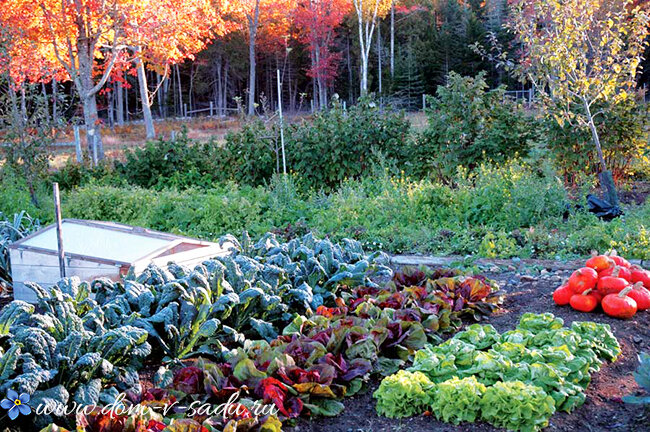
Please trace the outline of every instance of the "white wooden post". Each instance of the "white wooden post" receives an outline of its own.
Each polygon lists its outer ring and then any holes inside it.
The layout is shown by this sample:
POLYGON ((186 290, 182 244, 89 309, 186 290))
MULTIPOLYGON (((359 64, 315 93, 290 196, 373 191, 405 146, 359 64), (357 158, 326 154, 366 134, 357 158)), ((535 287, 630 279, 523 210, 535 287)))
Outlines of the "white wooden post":
POLYGON ((426 108, 426 95, 424 94, 422 94, 422 110, 424 111, 426 108))
POLYGON ((57 182, 53 182, 53 190, 55 210, 56 228, 57 234, 58 256, 60 273, 60 277, 63 278, 66 276, 65 265, 65 260, 63 244, 62 221, 60 199, 59 186, 57 182))
POLYGON ((210 111, 210 116, 211 118, 214 114, 213 113, 213 103, 214 102, 210 101, 210 106, 209 113, 210 111))
POLYGON ((79 126, 74 126, 73 131, 74 129, 74 138, 76 154, 76 159, 78 163, 81 163, 83 159, 83 155, 82 152, 80 135, 79 126))
POLYGON ((281 144, 283 167, 283 172, 285 175, 287 174, 286 163, 285 149, 283 127, 283 123, 282 102, 282 90, 280 78, 280 72, 277 68, 277 79, 278 101, 278 106, 280 125, 280 130, 281 144))
POLYGON ((176 140, 176 132, 177 131, 173 130, 172 129, 170 138, 172 142, 175 142, 176 140))
POLYGON ((188 117, 188 113, 187 104, 185 104, 187 103, 183 104, 183 117, 187 118, 188 117))
POLYGON ((92 157, 93 165, 96 166, 97 166, 98 162, 97 147, 97 136, 95 133, 93 136, 93 152, 92 157))

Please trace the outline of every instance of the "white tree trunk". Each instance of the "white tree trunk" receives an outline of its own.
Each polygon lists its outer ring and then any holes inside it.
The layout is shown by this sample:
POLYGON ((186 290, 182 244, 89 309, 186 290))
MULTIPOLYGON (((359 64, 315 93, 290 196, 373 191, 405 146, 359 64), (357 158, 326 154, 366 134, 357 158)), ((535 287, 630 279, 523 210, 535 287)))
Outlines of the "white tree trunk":
POLYGON ((249 25, 249 83, 248 106, 248 115, 253 115, 255 112, 256 74, 256 36, 259 20, 259 4, 260 0, 256 0, 253 16, 249 15, 247 17, 249 25))
POLYGON ((151 100, 149 92, 145 67, 142 58, 138 57, 136 60, 136 64, 139 86, 140 96, 147 139, 155 139, 155 130, 151 110, 151 100))
POLYGON ((357 14, 360 46, 361 55, 360 88, 361 96, 367 95, 368 89, 368 62, 372 40, 377 18, 377 10, 379 0, 371 0, 376 2, 375 3, 374 13, 370 19, 364 17, 364 13, 363 0, 352 0, 357 14))
POLYGON ((120 126, 124 124, 124 92, 123 87, 121 82, 117 82, 116 89, 116 108, 117 124, 120 126))
POLYGON ((377 45, 378 67, 378 91, 381 96, 382 92, 382 55, 380 26, 378 24, 377 29, 377 45))
POLYGON ((599 137, 590 108, 590 104, 584 99, 584 105, 587 118, 587 122, 591 132, 593 141, 596 148, 601 168, 600 181, 608 200, 611 205, 617 206, 619 202, 618 200, 618 196, 611 172, 607 168, 607 167, 599 137))
POLYGON ((390 71, 391 81, 394 77, 394 38, 395 34, 394 19, 394 1, 391 7, 391 13, 390 36, 390 71))

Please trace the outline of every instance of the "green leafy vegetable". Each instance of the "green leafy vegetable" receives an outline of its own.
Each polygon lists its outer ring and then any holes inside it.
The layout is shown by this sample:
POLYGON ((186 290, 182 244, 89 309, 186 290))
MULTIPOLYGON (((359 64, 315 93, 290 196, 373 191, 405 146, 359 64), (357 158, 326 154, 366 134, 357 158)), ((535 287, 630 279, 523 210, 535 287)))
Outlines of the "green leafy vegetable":
POLYGON ((564 323, 562 319, 550 313, 537 314, 529 313, 524 313, 520 319, 517 329, 522 330, 527 330, 533 333, 537 333, 546 330, 553 330, 562 328, 564 323))
POLYGON ((494 425, 513 431, 530 432, 537 431, 547 426, 550 418, 555 411, 554 400, 544 392, 542 388, 525 384, 519 381, 499 382, 488 388, 482 398, 480 403, 482 419, 494 425))
POLYGON ((486 390, 485 386, 477 381, 475 377, 468 377, 461 380, 455 377, 437 385, 434 394, 432 405, 432 411, 437 418, 449 423, 458 424, 464 421, 469 422, 474 422, 480 415, 480 402, 486 390))
MULTIPOLYGON (((562 320, 548 313, 538 315, 527 313, 522 316, 518 329, 499 335, 493 327, 474 324, 438 346, 427 345, 415 353, 409 372, 425 374, 437 389, 432 403, 438 418, 450 422, 473 421, 480 411, 481 417, 497 426, 513 430, 534 431, 542 427, 556 410, 570 412, 585 403, 585 391, 591 379, 591 373, 597 371, 604 359, 615 359, 620 351, 618 342, 607 325, 592 323, 576 323, 570 328, 562 327, 562 320), (485 388, 480 410, 465 394, 476 390, 477 384, 479 389, 485 388)), ((390 415, 397 416, 409 415, 394 408, 390 415)))
POLYGON ((383 379, 378 389, 373 393, 373 397, 378 400, 376 407, 378 414, 393 418, 397 418, 418 415, 429 409, 435 389, 435 384, 430 381, 425 375, 419 372, 410 372, 402 370, 395 374, 383 379))
POLYGON ((623 401, 627 403, 650 406, 650 354, 646 353, 641 353, 639 356, 639 366, 636 372, 633 374, 637 383, 645 391, 645 395, 635 396, 631 396, 631 395, 623 397, 623 401))

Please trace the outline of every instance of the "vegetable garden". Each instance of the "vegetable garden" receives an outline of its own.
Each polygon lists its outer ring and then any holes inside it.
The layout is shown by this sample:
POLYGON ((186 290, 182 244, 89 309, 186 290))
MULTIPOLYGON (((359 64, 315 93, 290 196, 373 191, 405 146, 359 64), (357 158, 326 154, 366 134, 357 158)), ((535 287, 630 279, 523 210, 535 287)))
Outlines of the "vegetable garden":
POLYGON ((650 9, 636 0, 391 1, 383 0, 132 1, 10 0, 0 15, 0 432, 375 432, 402 431, 483 432, 650 432, 650 113, 646 95, 650 9), (142 228, 195 237, 207 243, 175 238, 136 260, 120 261, 125 244, 111 233, 111 257, 85 255, 88 241, 101 248, 106 244, 83 231, 65 248, 60 217, 99 220, 136 239, 142 228), (146 143, 114 151, 141 128, 124 122, 141 115, 146 143), (23 284, 37 296, 34 304, 13 298, 23 284), (26 237, 56 220, 49 236, 26 237), (75 154, 65 163, 59 148, 74 145, 75 154), (209 113, 206 121, 185 122, 197 112, 209 113), (234 246, 217 257, 204 258, 226 244, 234 246), (153 124, 173 114, 181 116, 168 123, 153 124), (51 259, 28 258, 35 250, 51 259), (187 124, 202 131, 188 136, 187 124))
MULTIPOLYGON (((568 428, 573 420, 555 413, 578 413, 598 402, 605 403, 602 416, 615 404, 625 428, 641 427, 645 418, 632 416, 616 395, 596 393, 608 385, 616 385, 615 393, 633 392, 632 375, 614 383, 598 376, 637 367, 633 354, 648 344, 647 312, 639 312, 632 320, 598 319, 554 306, 552 293, 547 289, 513 292, 521 283, 503 285, 474 271, 407 267, 392 270, 384 253, 365 254, 359 243, 349 239, 338 245, 309 235, 283 243, 270 233, 253 243, 245 233, 242 239, 224 237, 237 246, 232 255, 207 261, 192 270, 172 263, 167 269, 151 266, 136 277, 132 275, 117 283, 102 278, 85 283, 75 277, 64 279, 50 289, 31 284, 39 299, 35 306, 16 300, 1 310, 0 392, 27 398, 33 412, 8 411, 17 430, 152 431, 280 431, 329 424, 328 430, 344 430, 336 424, 358 419, 358 400, 376 409, 362 430, 389 430, 413 419, 422 429, 448 423, 462 428, 487 425, 518 431, 539 431, 557 418, 568 428), (498 325, 480 323, 486 319, 498 325)), ((638 384, 647 384, 648 377, 640 368, 638 384)), ((615 263, 607 256, 607 269, 615 263)))

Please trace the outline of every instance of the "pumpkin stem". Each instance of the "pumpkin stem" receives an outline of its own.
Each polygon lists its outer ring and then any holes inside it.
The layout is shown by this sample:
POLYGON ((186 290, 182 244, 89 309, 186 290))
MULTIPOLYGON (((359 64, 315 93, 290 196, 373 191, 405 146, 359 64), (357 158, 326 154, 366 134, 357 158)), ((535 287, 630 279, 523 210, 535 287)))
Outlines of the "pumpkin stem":
POLYGON ((643 288, 644 288, 644 286, 643 282, 640 282, 640 281, 636 283, 631 287, 634 289, 639 290, 643 288))
POLYGON ((626 297, 626 296, 634 287, 631 285, 621 291, 618 295, 618 296, 622 298, 626 297))
POLYGON ((594 290, 590 288, 591 289, 588 289, 581 293, 582 296, 583 294, 583 296, 588 294, 594 290))

